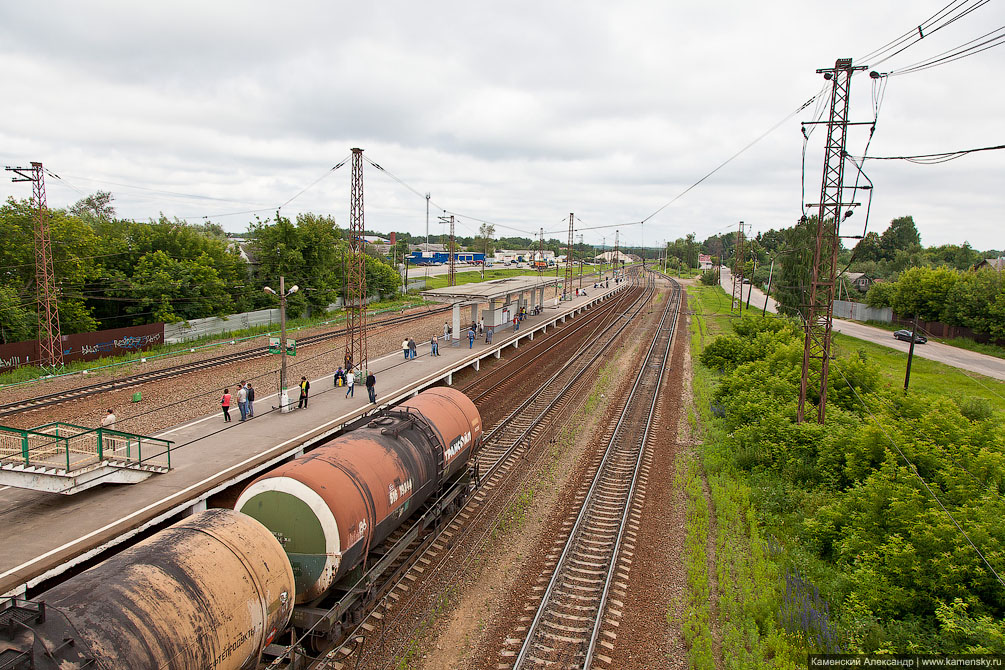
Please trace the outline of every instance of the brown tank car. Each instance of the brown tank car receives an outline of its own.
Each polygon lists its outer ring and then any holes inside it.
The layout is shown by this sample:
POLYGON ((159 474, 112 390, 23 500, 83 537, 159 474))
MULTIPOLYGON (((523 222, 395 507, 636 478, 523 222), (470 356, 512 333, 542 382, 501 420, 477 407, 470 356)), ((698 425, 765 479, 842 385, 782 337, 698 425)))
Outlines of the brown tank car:
MULTIPOLYGON (((283 550, 271 533, 254 519, 231 510, 215 509, 190 517, 44 593, 34 603, 12 600, 0 604, 0 614, 18 618, 27 625, 19 627, 11 649, 21 649, 27 667, 41 669, 97 667, 109 670, 150 668, 235 670, 254 666, 266 645, 287 626, 293 609, 293 575, 283 550)), ((0 635, 0 651, 5 645, 0 635)))
POLYGON ((462 392, 449 388, 432 388, 373 419, 366 427, 357 429, 255 480, 241 495, 235 508, 268 526, 285 550, 294 571, 297 603, 313 602, 362 561, 371 547, 382 541, 411 513, 453 476, 463 470, 482 433, 481 418, 473 403, 462 392))

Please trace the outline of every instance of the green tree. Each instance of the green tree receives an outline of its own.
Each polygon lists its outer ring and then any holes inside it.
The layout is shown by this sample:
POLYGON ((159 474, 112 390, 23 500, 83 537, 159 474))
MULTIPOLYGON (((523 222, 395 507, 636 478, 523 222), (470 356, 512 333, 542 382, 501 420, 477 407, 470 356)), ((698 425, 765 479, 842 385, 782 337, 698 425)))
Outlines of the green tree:
POLYGON ((945 316, 949 296, 959 279, 958 272, 943 267, 934 269, 921 267, 913 267, 901 274, 896 284, 896 288, 889 301, 894 312, 904 317, 915 316, 928 321, 941 321, 945 316))
POLYGON ((921 247, 920 238, 912 216, 905 216, 894 219, 880 237, 879 243, 885 260, 894 260, 898 251, 909 252, 919 251, 921 247))

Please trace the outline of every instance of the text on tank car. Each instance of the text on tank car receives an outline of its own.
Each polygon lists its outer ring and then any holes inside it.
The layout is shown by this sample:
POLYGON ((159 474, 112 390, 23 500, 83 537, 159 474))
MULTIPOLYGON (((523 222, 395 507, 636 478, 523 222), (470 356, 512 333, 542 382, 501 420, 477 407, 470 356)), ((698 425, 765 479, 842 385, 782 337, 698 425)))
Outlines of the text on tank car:
POLYGON ((453 458, 456 454, 471 442, 471 432, 467 431, 453 440, 450 445, 450 446, 446 452, 447 459, 453 458))
POLYGON ((410 478, 404 482, 396 484, 392 483, 388 485, 388 492, 389 504, 393 505, 401 498, 411 493, 413 486, 412 478, 410 478))

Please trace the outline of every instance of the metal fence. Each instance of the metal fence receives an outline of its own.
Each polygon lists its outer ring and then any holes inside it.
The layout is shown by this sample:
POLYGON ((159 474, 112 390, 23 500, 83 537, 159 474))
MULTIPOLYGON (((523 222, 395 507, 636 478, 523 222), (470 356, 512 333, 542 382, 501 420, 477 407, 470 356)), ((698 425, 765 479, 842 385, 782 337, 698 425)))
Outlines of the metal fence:
POLYGON ((0 426, 0 466, 17 465, 47 467, 68 472, 106 461, 125 465, 146 464, 170 468, 170 441, 106 428, 88 428, 71 424, 57 422, 48 424, 29 430, 0 426))

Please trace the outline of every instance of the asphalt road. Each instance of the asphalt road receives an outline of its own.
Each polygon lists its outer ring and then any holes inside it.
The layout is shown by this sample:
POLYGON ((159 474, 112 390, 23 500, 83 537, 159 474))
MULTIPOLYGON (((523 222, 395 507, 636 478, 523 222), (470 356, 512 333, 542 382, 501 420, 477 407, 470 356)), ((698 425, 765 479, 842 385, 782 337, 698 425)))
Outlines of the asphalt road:
MULTIPOLYGON (((925 344, 917 344, 914 352, 916 356, 980 374, 1000 380, 1005 380, 1005 360, 931 341, 925 344)), ((895 339, 890 331, 858 323, 840 319, 833 319, 833 330, 846 335, 871 342, 907 353, 911 343, 895 339)), ((755 286, 743 285, 743 299, 745 304, 750 291, 750 308, 762 308, 765 304, 765 294, 755 286)), ((731 275, 728 269, 723 268, 720 279, 722 288, 730 295, 733 288, 731 275)), ((775 300, 768 298, 767 311, 776 313, 775 300)))

